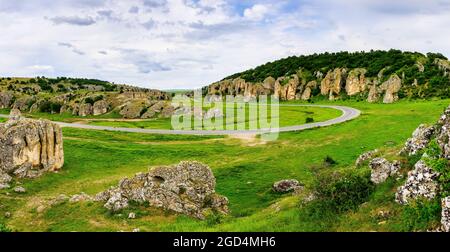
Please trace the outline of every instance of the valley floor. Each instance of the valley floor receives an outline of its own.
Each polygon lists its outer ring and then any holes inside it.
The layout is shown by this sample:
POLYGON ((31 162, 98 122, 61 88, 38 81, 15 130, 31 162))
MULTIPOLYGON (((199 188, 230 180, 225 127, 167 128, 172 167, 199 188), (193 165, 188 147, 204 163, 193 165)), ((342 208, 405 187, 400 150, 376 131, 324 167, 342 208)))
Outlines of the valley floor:
POLYGON ((449 104, 450 100, 430 101, 403 101, 393 104, 371 104, 364 102, 329 102, 330 105, 344 105, 362 110, 361 116, 349 122, 324 128, 296 132, 282 133, 277 141, 267 142, 226 137, 208 136, 183 136, 149 135, 63 128, 66 164, 58 174, 47 174, 37 180, 21 181, 27 190, 26 194, 18 194, 10 190, 0 190, 0 222, 16 231, 129 231, 138 228, 142 231, 412 231, 413 227, 405 224, 402 218, 402 209, 393 202, 395 188, 402 182, 390 180, 377 188, 368 201, 356 210, 318 220, 302 216, 299 202, 304 195, 275 194, 271 189, 273 182, 288 178, 295 178, 305 184, 308 190, 314 182, 316 168, 320 167, 325 157, 330 156, 337 161, 336 165, 329 167, 330 171, 361 171, 353 166, 356 159, 363 152, 377 148, 382 149, 385 153, 394 155, 420 123, 434 123, 449 104), (221 218, 211 218, 201 221, 155 209, 138 206, 119 214, 111 214, 98 203, 67 203, 43 209, 44 202, 61 194, 72 195, 82 192, 94 194, 116 184, 122 178, 146 171, 151 166, 175 164, 183 160, 195 160, 205 163, 212 168, 217 179, 216 192, 229 198, 231 215, 221 218), (382 210, 391 212, 391 218, 380 223, 375 214, 382 210), (137 213, 137 219, 128 219, 128 211, 137 213), (6 212, 12 213, 9 218, 4 217, 6 212))

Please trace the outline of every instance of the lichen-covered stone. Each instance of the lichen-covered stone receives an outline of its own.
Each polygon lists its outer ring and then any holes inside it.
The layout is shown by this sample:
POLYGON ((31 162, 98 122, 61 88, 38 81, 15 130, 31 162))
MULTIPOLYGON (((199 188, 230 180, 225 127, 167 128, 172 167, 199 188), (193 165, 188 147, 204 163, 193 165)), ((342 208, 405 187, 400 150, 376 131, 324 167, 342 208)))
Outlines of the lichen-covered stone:
POLYGON ((136 174, 134 178, 126 178, 120 181, 118 186, 97 194, 95 198, 98 201, 105 201, 104 207, 113 211, 118 211, 128 207, 130 201, 139 202, 146 202, 152 206, 174 211, 198 218, 204 218, 204 212, 210 209, 226 214, 228 211, 228 199, 215 193, 215 178, 210 168, 207 166, 198 162, 182 162, 177 165, 156 167, 149 172, 136 174))
POLYGON ((404 147, 401 152, 411 156, 416 154, 427 147, 435 131, 435 127, 433 126, 429 126, 422 124, 414 131, 412 137, 407 140, 404 147))
POLYGON ((374 158, 369 164, 369 166, 371 170, 371 181, 376 184, 379 184, 386 181, 387 179, 388 178, 396 174, 397 174, 400 169, 400 164, 397 160, 392 163, 390 162, 384 158, 374 158))
POLYGON ((411 201, 419 198, 432 199, 437 195, 439 190, 439 186, 437 182, 437 178, 439 177, 439 173, 433 171, 422 159, 416 163, 414 169, 408 173, 408 177, 406 183, 402 186, 398 188, 395 199, 397 203, 403 204, 407 204, 411 201))

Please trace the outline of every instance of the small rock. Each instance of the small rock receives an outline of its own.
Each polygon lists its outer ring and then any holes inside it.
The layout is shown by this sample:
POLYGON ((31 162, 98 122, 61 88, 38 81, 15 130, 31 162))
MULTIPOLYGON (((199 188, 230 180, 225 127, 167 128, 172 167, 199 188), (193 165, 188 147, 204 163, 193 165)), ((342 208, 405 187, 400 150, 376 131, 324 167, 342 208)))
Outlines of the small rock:
POLYGON ((26 189, 24 187, 18 186, 13 189, 15 191, 13 192, 20 193, 25 193, 26 191, 26 189))
POLYGON ((75 195, 72 196, 69 200, 70 203, 72 203, 84 201, 91 201, 95 200, 89 195, 83 192, 82 193, 75 195))
POLYGON ((46 206, 45 205, 41 205, 37 207, 36 210, 37 213, 42 213, 46 210, 46 206))
POLYGON ((9 212, 5 212, 4 217, 6 218, 10 218, 11 217, 11 213, 9 212))
POLYGON ((409 138, 405 144, 404 148, 402 149, 401 153, 404 153, 410 156, 416 154, 420 151, 426 148, 430 141, 435 131, 435 130, 434 126, 427 126, 423 124, 422 123, 413 133, 412 138, 409 138))
POLYGON ((53 199, 49 201, 49 205, 52 206, 58 205, 70 199, 69 198, 68 196, 64 194, 60 194, 60 195, 53 199))
POLYGON ((139 228, 135 228, 135 230, 134 228, 132 232, 140 232, 140 229, 139 228))
POLYGON ((375 150, 369 151, 362 154, 357 158, 355 165, 358 167, 362 165, 362 164, 370 159, 374 158, 378 153, 379 152, 376 148, 375 150))
POLYGON ((135 219, 136 218, 136 214, 132 212, 130 214, 129 212, 128 219, 135 219))
POLYGON ((302 184, 298 181, 294 179, 285 179, 287 180, 282 180, 274 183, 272 187, 272 188, 275 192, 279 192, 283 193, 287 192, 296 191, 303 189, 304 185, 302 184))

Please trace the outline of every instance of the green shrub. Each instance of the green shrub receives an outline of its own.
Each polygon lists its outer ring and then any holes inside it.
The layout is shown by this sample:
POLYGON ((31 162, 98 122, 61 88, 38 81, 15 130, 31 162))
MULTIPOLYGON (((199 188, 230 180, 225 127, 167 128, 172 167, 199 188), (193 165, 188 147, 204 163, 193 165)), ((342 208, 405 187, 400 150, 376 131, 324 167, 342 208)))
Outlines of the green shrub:
POLYGON ((314 119, 310 117, 307 117, 305 121, 307 123, 313 123, 314 121, 314 119))
POLYGON ((49 113, 59 113, 61 109, 62 105, 62 104, 54 102, 48 101, 44 101, 44 102, 40 104, 39 109, 40 112, 49 113))
POLYGON ((10 229, 5 225, 1 223, 0 224, 0 232, 12 232, 12 230, 10 229))
POLYGON ((324 166, 332 166, 337 164, 337 160, 336 162, 331 156, 326 156, 323 161, 324 166))
POLYGON ((404 227, 409 231, 424 231, 427 229, 432 227, 440 222, 441 214, 441 206, 439 198, 431 201, 427 200, 419 200, 415 201, 404 207, 401 216, 401 220, 404 227))

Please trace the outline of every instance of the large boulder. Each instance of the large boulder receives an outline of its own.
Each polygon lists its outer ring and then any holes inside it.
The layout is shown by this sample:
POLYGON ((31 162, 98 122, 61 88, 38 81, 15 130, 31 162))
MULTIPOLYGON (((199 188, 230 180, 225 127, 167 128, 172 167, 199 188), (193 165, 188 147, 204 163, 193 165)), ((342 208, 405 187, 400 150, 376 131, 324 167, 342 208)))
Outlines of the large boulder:
POLYGON ((402 86, 402 81, 400 77, 394 73, 387 81, 383 83, 380 87, 381 90, 385 91, 385 94, 383 99, 383 103, 392 103, 398 101, 399 97, 398 98, 398 93, 400 90, 402 86))
POLYGON ((22 118, 17 110, 13 110, 10 119, 4 124, 0 124, 0 174, 7 174, 23 178, 33 178, 41 175, 43 172, 59 170, 63 166, 64 162, 62 131, 58 125, 47 120, 34 120, 22 118))
POLYGON ((421 159, 420 161, 416 163, 414 169, 408 173, 408 177, 406 183, 402 186, 398 188, 395 198, 396 202, 403 204, 408 204, 412 200, 420 198, 433 199, 437 195, 439 190, 439 186, 437 180, 440 174, 436 172, 431 168, 421 159))
POLYGON ((1 92, 0 93, 0 109, 9 108, 11 105, 13 101, 14 97, 11 93, 1 92))
POLYGON ((338 96, 339 95, 344 84, 344 77, 346 74, 347 69, 343 69, 337 68, 333 71, 329 71, 322 81, 321 82, 321 94, 325 96, 328 96, 330 100, 334 100, 336 96, 338 96))
POLYGON ((79 106, 78 111, 78 115, 84 117, 88 116, 93 114, 93 106, 89 103, 83 103, 79 106))
POLYGON ((345 87, 346 91, 349 96, 355 95, 366 91, 366 80, 365 76, 366 70, 361 68, 357 68, 350 71, 347 78, 345 87))
POLYGON ((124 105, 119 113, 125 118, 130 119, 136 119, 141 117, 142 110, 143 111, 146 107, 146 103, 144 102, 138 101, 136 102, 129 102, 124 105))
POLYGON ((156 167, 147 173, 140 173, 131 178, 126 178, 120 181, 118 186, 97 194, 96 200, 105 202, 104 207, 113 211, 118 211, 127 207, 130 201, 145 203, 146 202, 152 206, 174 211, 198 218, 203 219, 207 210, 211 210, 226 214, 228 211, 228 199, 215 193, 215 187, 216 183, 214 175, 209 167, 199 162, 181 162, 177 165, 156 167))
POLYGON ((371 181, 376 184, 379 184, 384 182, 388 179, 387 178, 397 174, 400 169, 400 164, 397 160, 392 163, 390 162, 384 158, 374 158, 369 164, 369 166, 371 170, 371 181))
POLYGON ((93 106, 92 111, 94 116, 101 115, 107 113, 109 109, 109 105, 107 101, 103 100, 98 100, 100 101, 95 102, 93 106))
POLYGON ((447 197, 442 199, 442 210, 441 223, 444 231, 446 232, 450 232, 450 197, 447 197))
POLYGON ((412 138, 409 138, 406 142, 404 147, 401 152, 406 154, 410 156, 416 154, 427 147, 435 131, 435 127, 433 126, 429 126, 422 124, 413 132, 412 138))
POLYGON ((282 180, 274 183, 272 187, 272 189, 276 192, 284 193, 288 192, 301 190, 304 186, 303 184, 302 184, 298 181, 294 179, 285 179, 287 180, 282 180))

